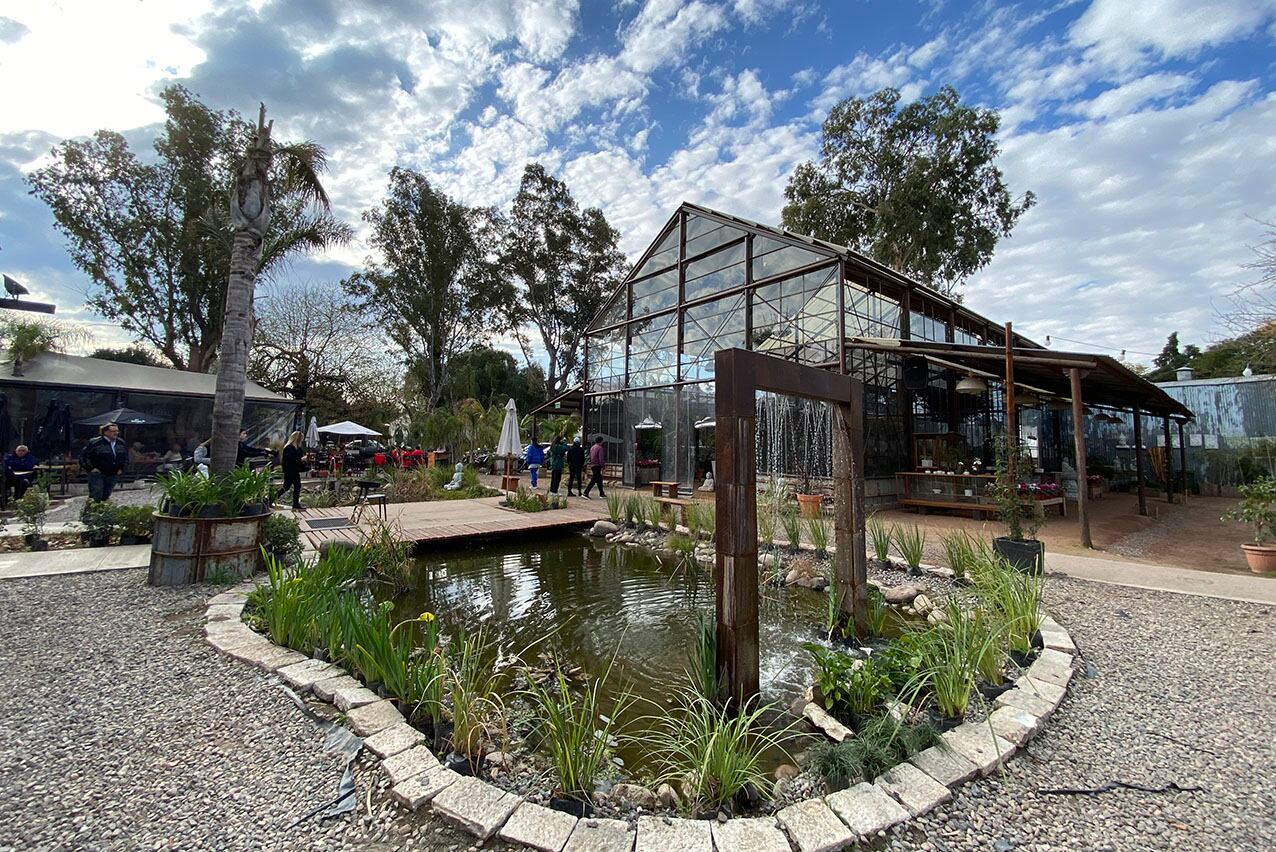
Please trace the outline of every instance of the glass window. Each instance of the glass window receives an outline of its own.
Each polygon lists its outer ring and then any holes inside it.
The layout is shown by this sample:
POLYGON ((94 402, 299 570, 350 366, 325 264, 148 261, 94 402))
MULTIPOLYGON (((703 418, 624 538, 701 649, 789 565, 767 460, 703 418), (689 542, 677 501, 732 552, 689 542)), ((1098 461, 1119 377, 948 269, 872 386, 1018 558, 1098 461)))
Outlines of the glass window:
POLYGON ((677 268, 647 278, 633 282, 633 317, 638 317, 672 307, 677 303, 677 268))
POLYGON ((715 353, 722 349, 744 346, 745 311, 745 297, 742 293, 689 308, 684 311, 682 377, 689 380, 704 380, 713 377, 715 353))
POLYGON ((870 291, 863 286, 852 282, 847 282, 845 292, 846 322, 846 332, 848 336, 859 337, 898 338, 900 309, 898 303, 879 294, 870 291))
POLYGON ((686 257, 692 257, 747 235, 745 231, 702 216, 690 215, 687 218, 686 243, 686 257))
POLYGON ((753 243, 753 280, 759 280, 827 259, 827 256, 764 236, 756 236, 753 243))
POLYGON ((629 348, 629 387, 633 388, 674 382, 676 378, 676 358, 677 313, 671 313, 631 324, 631 338, 629 348))
POLYGON ((600 334, 591 336, 589 340, 589 385, 588 390, 592 392, 621 389, 624 381, 625 349, 626 328, 622 326, 600 334))
POLYGON ((621 290, 615 294, 591 324, 590 329, 605 328, 625 320, 625 298, 626 286, 622 286, 621 290))
POLYGON ((745 284, 744 264, 745 256, 745 245, 741 243, 713 254, 687 265, 685 276, 685 299, 691 300, 745 284))
POLYGON ((651 274, 677 263, 679 230, 676 220, 671 227, 660 240, 654 251, 641 267, 635 270, 632 277, 636 278, 651 274))

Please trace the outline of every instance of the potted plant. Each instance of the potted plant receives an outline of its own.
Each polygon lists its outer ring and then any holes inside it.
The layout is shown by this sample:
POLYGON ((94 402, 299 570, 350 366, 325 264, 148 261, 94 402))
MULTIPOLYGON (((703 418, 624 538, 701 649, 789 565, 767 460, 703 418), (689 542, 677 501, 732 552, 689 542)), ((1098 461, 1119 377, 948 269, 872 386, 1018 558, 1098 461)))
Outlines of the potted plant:
POLYGON ((120 544, 125 545, 143 544, 151 542, 153 507, 146 505, 121 507, 117 510, 117 517, 120 530, 120 544))
POLYGON ((16 513, 22 524, 22 530, 25 543, 32 551, 43 551, 48 549, 48 542, 42 538, 49 502, 48 493, 37 485, 28 489, 16 503, 16 513))
POLYGON ((1222 519, 1238 521, 1252 525, 1255 532, 1254 544, 1242 544, 1250 570, 1255 573, 1268 573, 1276 571, 1276 545, 1266 543, 1276 539, 1276 479, 1264 477, 1239 488, 1242 499, 1237 507, 1224 515, 1222 519))
POLYGON ((81 511, 80 520, 86 529, 81 534, 81 539, 88 543, 90 547, 100 547, 108 545, 113 534, 117 527, 117 508, 107 501, 97 501, 89 499, 81 511))
POLYGON ((806 518, 820 518, 822 495, 812 492, 810 469, 809 464, 800 464, 798 468, 800 487, 796 497, 801 517, 806 518))
POLYGON ((990 486, 991 495, 996 506, 999 519, 1006 528, 1006 536, 993 537, 993 549, 1002 558, 1018 570, 1034 574, 1042 573, 1044 565, 1044 543, 1034 538, 1042 522, 1036 512, 1029 510, 1026 515, 1016 470, 1032 470, 1032 461, 1016 442, 1003 438, 998 442, 994 480, 990 486))
POLYGON ((270 475, 268 471, 251 471, 245 468, 237 468, 222 476, 205 477, 201 474, 171 473, 157 477, 163 494, 162 509, 153 515, 153 545, 148 583, 152 585, 181 585, 200 582, 208 575, 250 576, 261 567, 264 523, 269 514, 270 475))

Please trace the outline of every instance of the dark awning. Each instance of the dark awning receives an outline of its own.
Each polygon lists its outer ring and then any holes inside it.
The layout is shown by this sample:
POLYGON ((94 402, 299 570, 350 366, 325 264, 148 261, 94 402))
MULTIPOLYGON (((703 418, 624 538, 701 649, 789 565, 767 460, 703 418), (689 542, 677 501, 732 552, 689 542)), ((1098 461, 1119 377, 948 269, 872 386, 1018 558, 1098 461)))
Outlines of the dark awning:
POLYGON ((567 415, 582 412, 584 395, 583 386, 578 385, 553 398, 531 409, 527 414, 542 416, 552 416, 567 415))
MULTIPOLYGON (((1151 383, 1112 356, 1013 346, 1012 351, 1015 386, 1067 399, 1071 398, 1068 370, 1075 367, 1082 371, 1082 403, 1126 411, 1134 407, 1144 414, 1186 420, 1194 419, 1192 411, 1155 384, 1151 383)), ((948 368, 960 373, 1004 381, 1006 350, 1002 347, 887 338, 857 338, 846 341, 847 349, 882 352, 902 356, 921 356, 937 366, 948 368)))

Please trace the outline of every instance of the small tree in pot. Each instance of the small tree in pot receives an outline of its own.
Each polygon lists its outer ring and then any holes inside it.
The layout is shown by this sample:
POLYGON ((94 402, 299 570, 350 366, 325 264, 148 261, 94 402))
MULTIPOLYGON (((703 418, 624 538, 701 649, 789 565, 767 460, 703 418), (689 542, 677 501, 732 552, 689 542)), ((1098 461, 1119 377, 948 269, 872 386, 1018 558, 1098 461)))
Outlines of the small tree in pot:
POLYGON ((1006 536, 993 538, 993 548, 998 555, 1019 570, 1030 573, 1041 573, 1044 566, 1044 543, 1035 538, 1041 524, 1035 512, 1025 513, 1018 472, 1032 469, 1032 459, 1017 442, 1004 437, 997 442, 995 477, 990 489, 1000 520, 1006 528, 1006 536))
POLYGON ((26 491, 16 504, 16 512, 21 523, 25 543, 32 551, 43 551, 48 549, 48 543, 42 536, 49 504, 48 493, 38 484, 26 491))
POLYGON ((1222 519, 1244 522, 1253 526, 1255 531, 1254 544, 1242 544, 1250 570, 1255 573, 1267 573, 1276 571, 1276 545, 1268 544, 1276 539, 1276 479, 1264 477, 1239 488, 1242 498, 1238 506, 1224 515, 1222 519))

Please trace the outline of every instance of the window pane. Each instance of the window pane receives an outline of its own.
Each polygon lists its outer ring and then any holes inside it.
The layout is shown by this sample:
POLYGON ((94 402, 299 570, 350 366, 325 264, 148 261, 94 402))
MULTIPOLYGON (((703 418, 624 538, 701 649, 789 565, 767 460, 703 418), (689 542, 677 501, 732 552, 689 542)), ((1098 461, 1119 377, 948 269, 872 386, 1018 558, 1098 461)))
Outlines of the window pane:
POLYGON ((623 387, 626 328, 622 326, 589 338, 589 391, 617 390, 623 387))
POLYGON ((685 291, 686 299, 690 300, 744 284, 745 280, 744 270, 745 248, 744 244, 739 244, 730 248, 719 251, 687 266, 685 291))
POLYGON ((615 295, 611 302, 603 309, 591 324, 591 328, 605 328, 625 320, 625 299, 623 291, 615 295))
POLYGON ((676 221, 660 241, 654 252, 642 266, 633 273, 633 277, 636 278, 651 274, 674 264, 678 261, 678 227, 676 221))
POLYGON ((731 241, 745 236, 746 232, 738 228, 722 224, 701 216, 689 215, 687 219, 687 240, 685 257, 691 257, 731 241))
POLYGON ((759 280, 827 259, 827 256, 790 245, 768 237, 759 236, 754 238, 753 253, 753 280, 759 280))
POLYGON ((629 351, 629 387, 639 387, 676 381, 676 353, 677 316, 675 312, 644 321, 631 324, 631 339, 629 351))
POLYGON ((745 294, 738 294, 687 309, 684 313, 683 340, 683 379, 699 380, 713 377, 715 353, 721 349, 744 346, 745 311, 745 294))
POLYGON ((633 283, 633 317, 637 317, 671 307, 676 303, 677 293, 677 269, 672 269, 665 272, 633 283))

